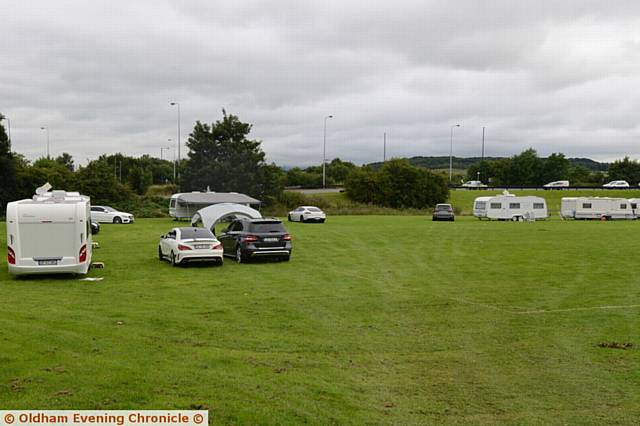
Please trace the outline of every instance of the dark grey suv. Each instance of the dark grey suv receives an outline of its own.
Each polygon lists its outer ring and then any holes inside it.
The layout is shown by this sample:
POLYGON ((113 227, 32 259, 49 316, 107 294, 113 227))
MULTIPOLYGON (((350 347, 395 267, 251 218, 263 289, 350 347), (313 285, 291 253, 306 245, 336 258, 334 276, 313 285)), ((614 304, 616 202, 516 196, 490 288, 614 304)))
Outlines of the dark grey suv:
POLYGON ((288 261, 292 250, 291 237, 280 220, 275 218, 271 218, 251 219, 243 218, 232 221, 228 227, 216 238, 223 244, 224 254, 226 256, 234 257, 240 263, 245 262, 252 258, 261 257, 273 257, 288 261))

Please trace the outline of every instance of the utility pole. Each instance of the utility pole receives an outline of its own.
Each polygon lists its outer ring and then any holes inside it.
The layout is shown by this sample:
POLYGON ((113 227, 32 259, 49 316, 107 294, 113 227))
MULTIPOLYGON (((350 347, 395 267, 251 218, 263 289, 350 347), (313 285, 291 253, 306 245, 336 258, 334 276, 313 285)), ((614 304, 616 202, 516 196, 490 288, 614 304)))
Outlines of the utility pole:
POLYGON ((383 137, 383 162, 386 162, 386 132, 384 132, 383 137))
POLYGON ((482 130, 482 147, 481 160, 484 161, 485 147, 485 128, 483 125, 482 130))

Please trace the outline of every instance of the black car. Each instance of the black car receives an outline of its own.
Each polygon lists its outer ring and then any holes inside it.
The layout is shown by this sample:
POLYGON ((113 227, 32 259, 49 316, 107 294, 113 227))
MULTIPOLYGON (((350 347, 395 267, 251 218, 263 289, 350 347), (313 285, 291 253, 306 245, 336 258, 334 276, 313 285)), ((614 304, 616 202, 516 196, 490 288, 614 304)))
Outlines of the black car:
POLYGON ((100 231, 100 224, 92 221, 90 224, 91 226, 91 231, 92 235, 98 234, 100 231))
POLYGON ((440 220, 449 221, 454 221, 455 217, 453 209, 451 204, 436 204, 432 217, 432 221, 442 221, 440 220))
POLYGON ((275 218, 270 218, 252 219, 242 218, 232 221, 230 224, 217 238, 223 245, 224 255, 233 257, 240 263, 245 262, 252 258, 261 257, 273 257, 288 261, 292 252, 291 236, 286 230, 282 222, 275 218))

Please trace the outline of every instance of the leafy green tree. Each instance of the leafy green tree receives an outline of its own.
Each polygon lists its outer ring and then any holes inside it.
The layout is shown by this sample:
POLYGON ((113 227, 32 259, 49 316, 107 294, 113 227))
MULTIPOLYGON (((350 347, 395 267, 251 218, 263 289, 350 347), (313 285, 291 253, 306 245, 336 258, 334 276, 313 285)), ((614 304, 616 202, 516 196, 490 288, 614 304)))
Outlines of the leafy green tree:
POLYGON ((66 153, 63 153, 55 159, 56 162, 66 167, 69 171, 73 172, 74 170, 74 161, 71 155, 65 152, 66 153))
POLYGON ((569 175, 570 161, 561 153, 552 153, 550 156, 542 160, 542 164, 540 177, 536 183, 542 185, 554 181, 563 180, 567 180, 569 175))
POLYGON ((16 164, 12 153, 9 139, 2 122, 4 116, 0 113, 0 212, 4 212, 6 208, 7 203, 18 198, 19 194, 19 189, 17 187, 16 164))
POLYGON ((407 160, 393 159, 388 161, 379 169, 375 171, 367 167, 354 170, 347 179, 346 186, 346 192, 349 197, 356 201, 394 208, 422 208, 431 207, 438 203, 443 202, 448 198, 448 187, 444 177, 421 168, 413 166, 407 160))
POLYGON ((608 174, 610 180, 626 180, 631 185, 636 186, 640 181, 640 163, 635 160, 630 160, 628 156, 623 159, 615 161, 609 165, 608 174))
POLYGON ((286 172, 286 186, 299 186, 304 188, 308 188, 321 187, 322 183, 322 174, 320 170, 319 174, 317 171, 309 171, 309 169, 304 170, 298 167, 294 167, 286 172))
POLYGON ((278 183, 265 179, 280 179, 270 170, 266 170, 265 155, 260 146, 261 141, 247 139, 251 129, 252 125, 240 121, 238 117, 223 110, 223 118, 210 125, 197 121, 187 143, 189 149, 188 160, 185 167, 181 186, 183 190, 201 190, 208 187, 212 190, 221 192, 230 191, 241 192, 256 197, 260 197, 272 191, 278 187, 278 183))
POLYGON ((71 191, 75 183, 75 175, 66 166, 50 158, 42 157, 35 161, 32 165, 28 165, 19 169, 18 180, 21 193, 21 198, 28 198, 32 196, 37 188, 48 182, 55 189, 67 190, 71 191))
POLYGON ((140 195, 144 195, 147 189, 153 182, 153 175, 151 171, 139 166, 131 169, 128 174, 128 182, 130 186, 136 193, 140 195))
POLYGON ((542 162, 533 148, 529 148, 518 155, 514 156, 512 160, 511 177, 513 185, 535 185, 540 184, 541 179, 540 178, 542 170, 542 162))
POLYGON ((133 197, 131 190, 125 185, 121 184, 115 177, 113 167, 109 165, 104 161, 96 160, 91 162, 85 167, 79 169, 76 173, 76 190, 83 194, 90 196, 92 204, 109 204, 127 201, 133 197))

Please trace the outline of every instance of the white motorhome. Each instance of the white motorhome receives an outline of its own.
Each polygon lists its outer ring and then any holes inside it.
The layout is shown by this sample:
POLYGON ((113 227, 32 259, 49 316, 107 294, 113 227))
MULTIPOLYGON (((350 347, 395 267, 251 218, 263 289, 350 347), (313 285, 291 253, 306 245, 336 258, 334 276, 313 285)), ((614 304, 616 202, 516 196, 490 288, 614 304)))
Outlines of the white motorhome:
POLYGON ((561 201, 561 217, 567 219, 567 218, 578 219, 597 219, 601 220, 622 219, 635 219, 636 217, 630 200, 623 198, 595 197, 563 197, 561 201))
POLYGON ((33 198, 8 203, 6 217, 9 272, 13 274, 40 274, 69 273, 86 274, 91 264, 92 250, 92 243, 90 213, 90 198, 76 192, 50 191, 51 187, 48 183, 37 190, 33 198))
POLYGON ((474 200, 473 215, 480 219, 485 218, 499 220, 540 220, 548 218, 548 211, 546 202, 544 198, 533 196, 517 196, 504 190, 503 194, 494 196, 478 197, 474 200))

